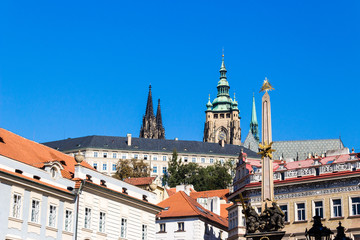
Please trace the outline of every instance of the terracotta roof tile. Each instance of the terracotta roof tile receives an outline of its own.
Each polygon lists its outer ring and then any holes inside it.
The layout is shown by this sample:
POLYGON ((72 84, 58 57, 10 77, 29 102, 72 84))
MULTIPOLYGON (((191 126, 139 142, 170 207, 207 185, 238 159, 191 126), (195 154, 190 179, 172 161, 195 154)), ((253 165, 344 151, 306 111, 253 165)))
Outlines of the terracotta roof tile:
POLYGON ((232 203, 228 203, 226 204, 220 204, 220 215, 224 218, 228 219, 228 213, 227 208, 231 206, 232 205, 234 204, 232 203))
POLYGON ((124 179, 125 182, 136 186, 143 185, 148 185, 152 183, 155 179, 155 177, 143 177, 139 178, 128 178, 124 179))
POLYGON ((158 206, 165 208, 166 210, 161 211, 156 217, 163 218, 186 217, 192 216, 196 216, 205 218, 211 222, 218 224, 221 228, 227 231, 228 226, 228 222, 225 218, 218 215, 208 210, 203 207, 195 200, 182 191, 179 191, 173 195, 158 204, 158 206))
POLYGON ((216 196, 227 201, 228 201, 227 197, 229 193, 229 189, 221 189, 217 190, 213 190, 197 192, 191 192, 190 195, 193 199, 202 198, 214 197, 216 196))
MULTIPOLYGON (((63 168, 62 173, 63 177, 67 178, 71 178, 72 174, 75 168, 76 162, 74 158, 70 156, 43 145, 24 138, 20 136, 1 128, 0 129, 0 136, 3 140, 3 142, 0 142, 0 155, 31 165, 35 167, 42 168, 46 162, 58 161, 58 162, 62 163, 63 168)), ((84 161, 81 164, 82 166, 93 169, 89 164, 84 161)))

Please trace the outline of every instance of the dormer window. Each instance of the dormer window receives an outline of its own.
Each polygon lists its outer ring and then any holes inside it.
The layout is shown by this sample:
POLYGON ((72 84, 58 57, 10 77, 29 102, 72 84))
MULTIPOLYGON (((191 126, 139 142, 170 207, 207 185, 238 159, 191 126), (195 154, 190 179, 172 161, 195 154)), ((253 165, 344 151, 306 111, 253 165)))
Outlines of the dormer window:
POLYGON ((50 169, 50 174, 53 179, 57 179, 59 174, 58 172, 59 172, 57 168, 55 166, 50 169))

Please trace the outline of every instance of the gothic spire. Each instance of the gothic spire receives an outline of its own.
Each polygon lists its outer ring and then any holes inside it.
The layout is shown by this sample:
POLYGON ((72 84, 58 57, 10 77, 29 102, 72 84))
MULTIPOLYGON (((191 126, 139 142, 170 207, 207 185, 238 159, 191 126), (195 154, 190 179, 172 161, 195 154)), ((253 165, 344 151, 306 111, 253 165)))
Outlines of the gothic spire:
POLYGON ((222 61, 220 71, 220 79, 225 79, 226 81, 226 72, 227 72, 224 61, 224 53, 222 56, 222 61))
POLYGON ((254 95, 253 93, 253 97, 252 112, 251 117, 250 130, 256 140, 259 141, 259 134, 257 118, 256 114, 255 99, 254 95))
POLYGON ((154 116, 153 106, 152 95, 151 89, 151 85, 149 85, 149 90, 146 109, 145 116, 145 118, 148 118, 154 116))
POLYGON ((162 128, 162 119, 161 112, 160 103, 160 99, 158 99, 158 103, 156 117, 156 121, 158 128, 162 128))

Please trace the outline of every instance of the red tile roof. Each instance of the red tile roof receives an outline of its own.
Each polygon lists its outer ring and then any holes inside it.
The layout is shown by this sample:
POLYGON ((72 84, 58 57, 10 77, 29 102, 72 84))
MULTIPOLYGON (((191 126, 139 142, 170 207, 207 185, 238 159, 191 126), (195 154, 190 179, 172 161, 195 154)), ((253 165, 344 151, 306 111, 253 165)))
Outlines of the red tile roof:
POLYGON ((228 203, 226 204, 220 204, 220 215, 224 218, 228 219, 228 212, 227 208, 231 206, 232 205, 234 204, 232 203, 228 203))
POLYGON ((195 199, 199 198, 203 198, 214 197, 216 196, 227 201, 228 201, 227 197, 229 193, 229 189, 221 189, 217 190, 213 190, 197 192, 192 192, 191 191, 190 196, 195 199))
MULTIPOLYGON (((169 197, 175 194, 176 192, 176 187, 174 188, 170 188, 166 189, 167 193, 168 193, 169 197)), ((190 188, 190 193, 196 192, 197 191, 192 188, 190 188)))
POLYGON ((152 183, 155 179, 155 177, 143 177, 139 178, 128 178, 124 179, 125 182, 136 186, 143 185, 148 185, 152 183))
MULTIPOLYGON (((0 136, 4 142, 0 141, 0 155, 31 165, 35 167, 42 168, 44 165, 44 163, 55 161, 60 162, 64 169, 61 172, 64 177, 70 179, 75 169, 76 162, 74 158, 70 156, 43 145, 24 138, 20 136, 1 128, 0 129, 0 136)), ((93 169, 89 164, 84 161, 81 164, 82 166, 93 169)))
POLYGON ((179 191, 173 195, 158 204, 158 206, 166 208, 156 216, 162 219, 165 218, 173 218, 190 217, 195 217, 195 216, 204 218, 213 223, 217 224, 219 228, 223 229, 223 230, 227 231, 228 226, 228 222, 226 218, 220 216, 208 210, 203 207, 195 200, 182 191, 179 191))

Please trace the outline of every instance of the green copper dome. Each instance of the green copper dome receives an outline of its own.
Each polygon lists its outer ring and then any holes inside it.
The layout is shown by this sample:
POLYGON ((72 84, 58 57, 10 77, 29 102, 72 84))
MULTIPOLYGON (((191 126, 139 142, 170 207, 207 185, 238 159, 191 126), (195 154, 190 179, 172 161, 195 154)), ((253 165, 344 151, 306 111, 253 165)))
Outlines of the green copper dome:
POLYGON ((213 99, 212 106, 210 106, 210 99, 206 106, 208 111, 212 110, 213 111, 228 111, 234 109, 239 109, 237 108, 237 104, 236 100, 234 105, 234 101, 230 98, 229 91, 230 87, 228 81, 227 82, 226 72, 227 72, 224 61, 224 58, 222 58, 222 62, 220 70, 220 79, 217 85, 217 98, 213 99))

